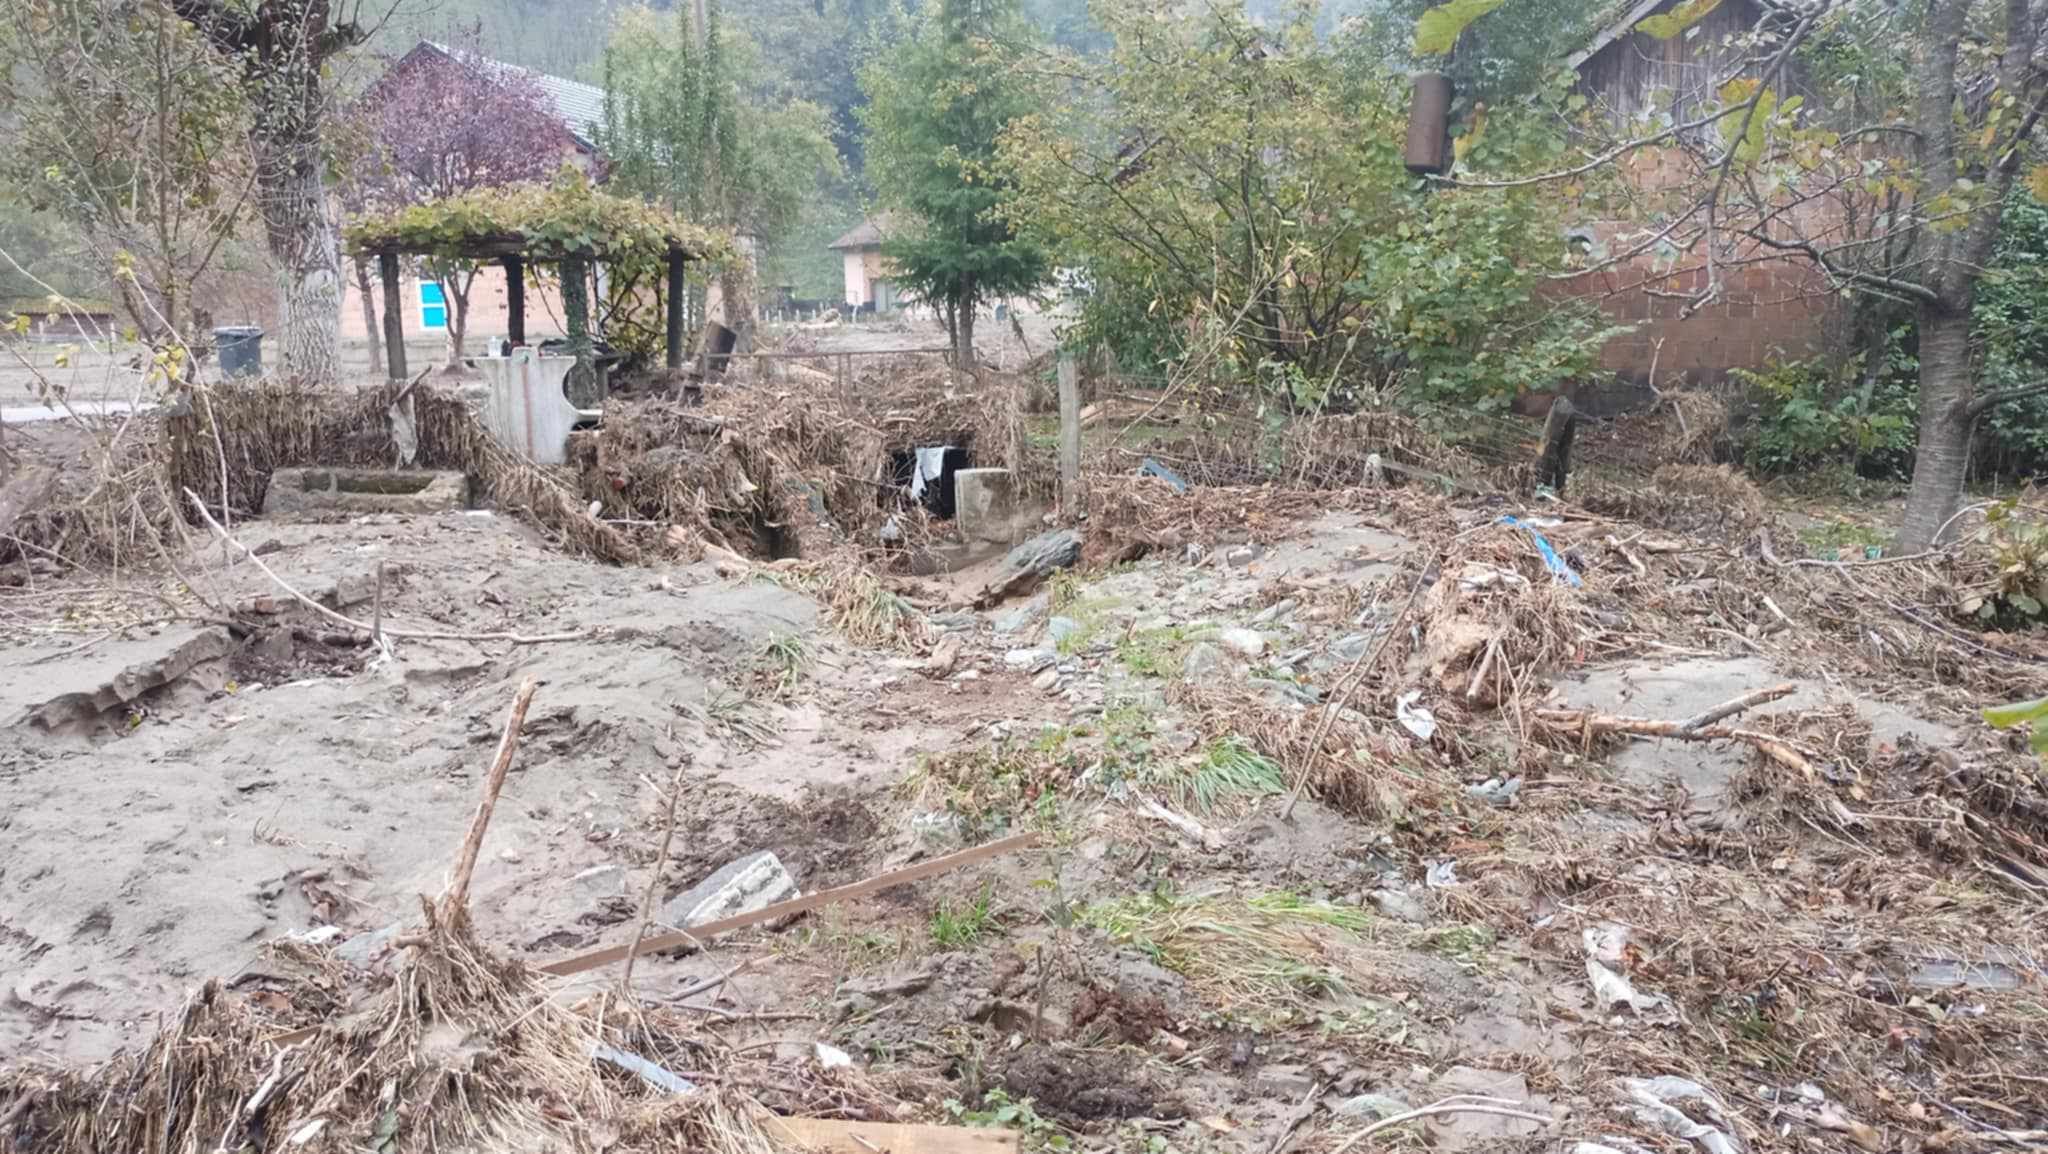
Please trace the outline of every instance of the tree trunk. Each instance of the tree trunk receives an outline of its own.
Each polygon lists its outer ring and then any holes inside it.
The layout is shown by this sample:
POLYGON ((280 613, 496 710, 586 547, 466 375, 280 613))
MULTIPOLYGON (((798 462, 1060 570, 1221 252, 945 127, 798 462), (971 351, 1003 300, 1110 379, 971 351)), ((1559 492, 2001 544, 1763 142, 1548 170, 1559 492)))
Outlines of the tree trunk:
POLYGON ((468 310, 476 269, 472 265, 468 271, 440 277, 444 295, 449 305, 447 335, 448 362, 444 370, 452 373, 461 371, 465 350, 468 310))
POLYGON ((317 137, 309 141, 258 147, 259 198, 264 207, 266 235, 279 287, 281 335, 280 368, 282 375, 310 383, 328 384, 339 378, 340 272, 338 246, 329 218, 317 137))
POLYGON ((955 366, 962 371, 972 372, 976 366, 974 338, 976 315, 975 299, 971 291, 964 294, 958 305, 958 320, 954 354, 955 366))
POLYGON ((756 287, 757 275, 753 245, 749 237, 736 238, 734 258, 726 263, 720 274, 721 300, 723 311, 722 322, 737 335, 736 353, 753 352, 758 309, 756 287))
POLYGON ((1971 428, 1968 401, 1973 392, 1969 342, 1971 314, 1929 304, 1919 309, 1919 429, 1914 472, 1897 548, 1903 551, 1917 551, 1931 546, 1958 506, 1965 479, 1971 428))
POLYGON ((368 346, 369 370, 373 378, 382 379, 385 375, 386 364, 383 353, 380 324, 372 291, 372 282, 367 258, 359 253, 353 260, 354 270, 368 346))

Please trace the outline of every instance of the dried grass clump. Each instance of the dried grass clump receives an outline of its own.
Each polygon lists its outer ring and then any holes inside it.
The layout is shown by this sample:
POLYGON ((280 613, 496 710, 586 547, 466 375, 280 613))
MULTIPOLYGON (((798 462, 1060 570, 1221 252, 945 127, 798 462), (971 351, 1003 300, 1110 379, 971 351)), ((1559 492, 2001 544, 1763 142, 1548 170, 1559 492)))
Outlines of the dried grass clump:
POLYGON ((16 1126, 38 1150, 83 1154, 108 1150, 279 1149, 337 1150, 377 1146, 386 1140, 423 1148, 575 1149, 574 1135, 618 1111, 620 1094, 605 1084, 590 1056, 599 1035, 594 1021, 564 1009, 523 965, 498 961, 475 943, 462 914, 428 929, 373 1006, 294 1045, 275 1046, 244 1003, 209 981, 141 1055, 80 1074, 17 1077, 13 1090, 34 1095, 16 1126))
POLYGON ((799 564, 788 571, 789 581, 820 600, 832 625, 842 636, 859 645, 916 653, 929 650, 935 634, 927 615, 907 598, 893 589, 857 554, 844 551, 825 561, 799 564))
MULTIPOLYGON (((389 411, 403 384, 350 391, 314 388, 288 381, 263 380, 207 386, 187 415, 166 419, 158 443, 162 475, 173 492, 188 487, 217 506, 225 482, 230 506, 245 512, 259 509, 272 471, 283 466, 311 464, 390 468, 399 464, 389 411)), ((533 464, 498 443, 461 392, 423 383, 412 386, 408 400, 416 433, 416 467, 464 471, 498 507, 527 515, 563 549, 611 562, 637 563, 641 552, 619 530, 592 517, 566 474, 533 464)))
POLYGON ((1571 493, 1577 504, 1596 513, 1668 531, 1741 538, 1767 523, 1766 502, 1757 486, 1732 466, 1669 464, 1657 468, 1649 489, 1604 477, 1590 477, 1571 493))

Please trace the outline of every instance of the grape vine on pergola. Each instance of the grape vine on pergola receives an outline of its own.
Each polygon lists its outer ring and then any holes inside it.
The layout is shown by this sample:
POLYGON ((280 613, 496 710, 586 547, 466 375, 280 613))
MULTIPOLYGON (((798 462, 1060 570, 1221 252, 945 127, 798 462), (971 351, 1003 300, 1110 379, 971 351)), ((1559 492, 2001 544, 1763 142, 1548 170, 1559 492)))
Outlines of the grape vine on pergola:
POLYGON ((551 183, 484 188, 359 219, 348 226, 345 239, 353 252, 377 256, 384 290, 383 325, 391 379, 407 378, 399 274, 399 257, 418 256, 499 262, 507 272, 508 336, 514 345, 525 343, 524 278, 528 265, 553 263, 559 267, 569 351, 578 364, 571 374, 571 391, 594 378, 588 288, 592 262, 661 261, 666 269, 665 364, 680 369, 684 346, 683 320, 684 276, 688 261, 719 259, 730 249, 724 237, 641 200, 614 196, 595 189, 581 174, 571 171, 551 183))

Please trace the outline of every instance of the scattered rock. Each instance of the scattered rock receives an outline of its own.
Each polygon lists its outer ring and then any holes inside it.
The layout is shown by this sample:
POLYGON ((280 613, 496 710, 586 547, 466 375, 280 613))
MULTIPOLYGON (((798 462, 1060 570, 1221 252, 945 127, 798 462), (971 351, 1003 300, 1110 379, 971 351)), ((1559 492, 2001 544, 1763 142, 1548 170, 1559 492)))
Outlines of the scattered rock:
POLYGON ((1226 670, 1226 662, 1223 650, 1215 644, 1204 641, 1191 646, 1183 660, 1182 676, 1188 681, 1197 682, 1209 680, 1226 670))
POLYGON ((1081 554, 1081 536, 1073 529, 1056 529, 1033 538, 1013 548, 1005 557, 994 575, 983 589, 978 600, 982 606, 991 605, 1008 595, 1028 588, 1056 570, 1070 567, 1078 562, 1081 554))
POLYGON ((1263 625, 1272 623, 1292 613, 1298 606, 1298 600, 1289 598, 1276 603, 1259 612, 1252 620, 1253 625, 1263 625))
POLYGON ((800 896, 800 891, 794 879, 772 851, 761 851, 730 863, 690 889, 664 903, 660 916, 666 924, 685 929, 723 918, 762 909, 772 904, 800 896))
POLYGON ((962 644, 958 636, 950 633, 940 640, 923 664, 923 673, 928 677, 935 679, 943 678, 952 672, 961 651, 962 644))
POLYGON ((1060 616, 1052 616, 1047 623, 1047 638, 1050 642, 1057 643, 1075 635, 1080 631, 1080 624, 1071 618, 1060 616))
POLYGON ((1008 650, 1003 658, 1005 666, 1012 669, 1035 670, 1053 664, 1057 659, 1056 654, 1048 650, 1037 648, 1008 650))
POLYGON ((1241 567, 1251 564, 1258 556, 1257 551, 1247 546, 1238 546, 1228 551, 1225 555, 1225 561, 1232 566, 1241 567))
POLYGON ((1368 1092, 1349 1098, 1332 1107, 1332 1113, 1338 1117, 1373 1119, 1383 1119, 1407 1112, 1413 1108, 1411 1104, 1393 1095, 1368 1092))
POLYGON ((356 935, 348 939, 335 949, 335 956, 340 960, 356 968, 368 968, 388 947, 390 942, 402 931, 403 923, 393 923, 377 930, 356 935))
POLYGON ((1265 638, 1257 630, 1246 628, 1229 628, 1219 633, 1216 640, 1224 649, 1247 659, 1257 658, 1265 652, 1266 646, 1265 638))
POLYGON ((1270 1064, 1259 1069, 1253 1078, 1253 1086, 1256 1091, 1265 1095, 1295 1101, 1305 1098, 1318 1084, 1306 1066, 1295 1064, 1270 1064))
POLYGON ((1060 671, 1056 668, 1047 668, 1039 673, 1033 680, 1033 687, 1041 692, 1050 692, 1058 686, 1060 679, 1060 671))
POLYGON ((1388 889, 1380 889, 1370 893, 1370 901, 1382 915, 1413 924, 1425 924, 1428 920, 1427 906, 1418 898, 1405 892, 1388 889))
POLYGON ((1523 786, 1523 778, 1518 775, 1508 779, 1493 778, 1483 783, 1468 786, 1465 791, 1468 795, 1498 807, 1504 807, 1512 804, 1523 786))
POLYGON ((1045 592, 1040 592, 1022 604, 997 617, 992 626, 997 635, 1012 635, 1023 632, 1047 614, 1050 608, 1050 594, 1045 592))
MULTIPOLYGON (((973 1009, 969 1015, 970 1020, 987 1023, 1003 1033, 1031 1036, 1040 1031, 1033 1007, 1015 1001, 996 999, 973 1009)), ((1049 1005, 1045 1010, 1042 1032, 1046 1039, 1064 1039, 1072 1029, 1065 1013, 1049 1005)))

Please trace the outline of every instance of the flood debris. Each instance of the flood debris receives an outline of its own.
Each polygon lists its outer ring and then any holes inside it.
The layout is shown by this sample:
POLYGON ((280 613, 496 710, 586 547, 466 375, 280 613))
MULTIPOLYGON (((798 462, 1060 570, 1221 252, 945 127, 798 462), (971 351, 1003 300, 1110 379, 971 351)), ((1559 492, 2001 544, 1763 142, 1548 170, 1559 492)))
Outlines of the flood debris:
MULTIPOLYGON (((330 436, 329 418, 236 393, 216 397, 229 466, 223 516, 218 445, 179 443, 176 502, 197 548, 172 554, 189 581, 113 590, 8 561, 0 625, 25 621, 6 684, 49 687, 217 629, 219 653, 113 699, 86 734, 18 726, 0 746, 9 909, 0 915, 1 1028, 26 1058, 0 1074, 0 1135, 23 1149, 456 1149, 501 1142, 560 1149, 874 1149, 1164 1148, 1236 1154, 1393 1148, 1745 1153, 1784 1146, 1933 1150, 2025 1144, 2048 1127, 2040 908, 2048 883, 2048 802, 2025 742, 1976 721, 1982 702, 2048 691, 2030 636, 1989 634, 1954 611, 2000 570, 1977 539, 1928 556, 1812 564, 1740 475, 1695 464, 1634 479, 1581 467, 1569 501, 1529 496, 1526 451, 1507 479, 1411 425, 1357 413, 1224 446, 1177 417, 1144 445, 1098 445, 1086 533, 1039 517, 1047 473, 998 378, 950 397, 913 379, 897 402, 808 402, 802 373, 768 380, 737 363, 703 403, 623 401, 550 472, 493 464, 495 516, 393 511, 321 526, 249 518, 279 444, 366 468, 393 448, 330 436), (1016 514, 978 540, 898 484, 899 454, 947 444, 1007 471, 1016 514), (369 607, 322 592, 384 569, 369 607), (523 724, 504 705, 529 675, 543 683, 523 724), (459 873, 464 899, 417 902, 459 873), (379 637, 400 657, 366 676, 379 637)), ((492 461, 426 385, 411 400, 423 469, 492 461)), ((1586 419, 1574 453, 1596 456, 1603 427, 1586 419)))

